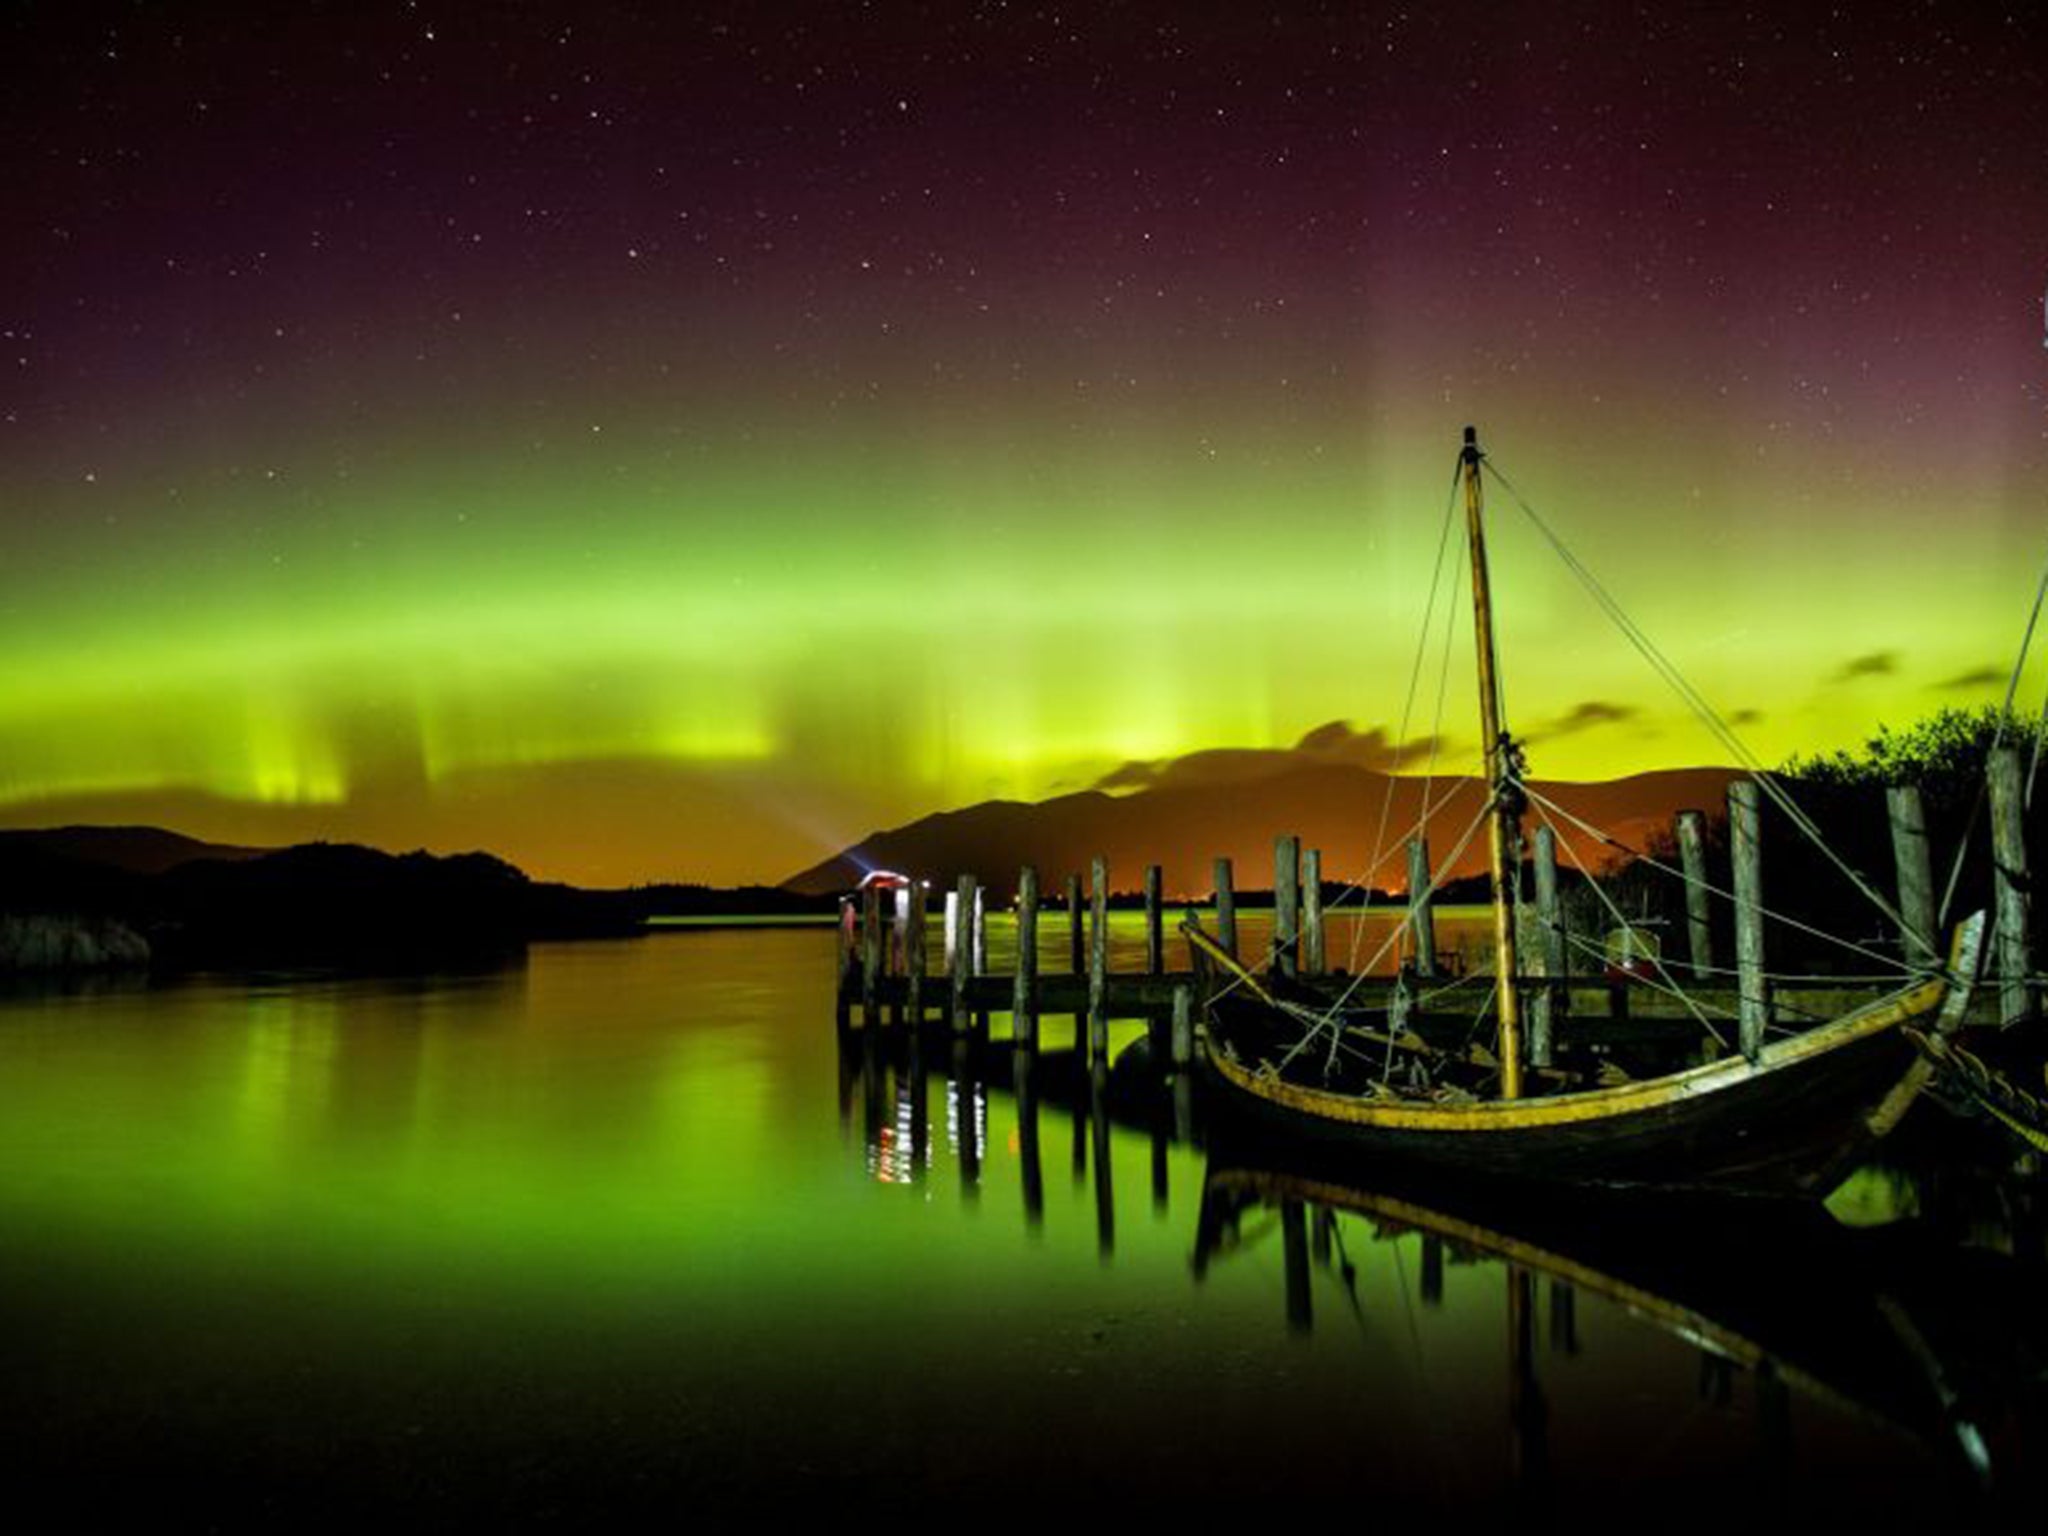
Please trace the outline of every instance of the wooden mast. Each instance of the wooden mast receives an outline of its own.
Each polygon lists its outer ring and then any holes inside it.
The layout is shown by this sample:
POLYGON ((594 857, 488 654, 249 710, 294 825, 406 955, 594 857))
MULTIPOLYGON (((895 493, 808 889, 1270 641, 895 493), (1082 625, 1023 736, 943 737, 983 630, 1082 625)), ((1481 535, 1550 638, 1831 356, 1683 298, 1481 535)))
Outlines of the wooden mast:
POLYGON ((1514 767, 1509 743, 1501 723, 1488 568, 1482 519, 1481 456, 1474 426, 1465 427, 1461 459, 1471 563, 1482 731, 1487 779, 1496 801, 1489 825, 1503 1098, 1516 1099, 1522 1096, 1521 1034, 1513 905, 1519 871, 1510 864, 1519 843, 1521 798, 1518 790, 1508 782, 1514 767))

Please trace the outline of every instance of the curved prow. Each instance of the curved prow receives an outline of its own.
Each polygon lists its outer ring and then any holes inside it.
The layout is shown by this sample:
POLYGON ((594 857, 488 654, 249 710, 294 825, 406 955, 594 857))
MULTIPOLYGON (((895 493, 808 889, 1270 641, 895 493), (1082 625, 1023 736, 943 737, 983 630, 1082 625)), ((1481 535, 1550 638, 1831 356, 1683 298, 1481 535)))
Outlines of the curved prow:
POLYGON ((1936 1022, 1934 1034, 1944 1038, 1953 1034, 1961 1025, 1981 972, 1987 914, 1980 910, 1971 914, 1958 924, 1952 940, 1947 979, 1949 988, 1936 1022))
POLYGON ((1871 1135, 1881 1138, 1890 1133, 1927 1084, 1945 1053, 1945 1042, 1960 1029, 1980 973, 1986 923, 1985 913, 1981 909, 1959 922, 1953 936, 1945 978, 1946 990, 1931 1031, 1924 1033, 1910 1028, 1906 1032, 1918 1051, 1909 1069, 1865 1120, 1871 1135))

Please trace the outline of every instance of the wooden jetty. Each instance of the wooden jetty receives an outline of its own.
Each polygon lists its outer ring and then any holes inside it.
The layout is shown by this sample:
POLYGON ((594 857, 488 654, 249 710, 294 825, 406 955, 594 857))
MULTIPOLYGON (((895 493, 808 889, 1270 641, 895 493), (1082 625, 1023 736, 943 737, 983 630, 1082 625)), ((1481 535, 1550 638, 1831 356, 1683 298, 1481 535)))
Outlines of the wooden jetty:
MULTIPOLYGON (((1086 873, 1064 872, 1063 891, 1034 867, 1019 870, 1013 907, 991 914, 977 876, 961 873, 945 896, 938 975, 929 970, 928 887, 906 876, 875 878, 843 902, 838 953, 838 1016, 842 1029, 938 1029, 957 1036, 986 1035, 994 1018, 1007 1017, 1011 1040, 1028 1052, 1047 1040, 1051 1020, 1071 1018, 1074 1044, 1090 1064, 1107 1061, 1111 1020, 1141 1020, 1152 1028, 1162 1066, 1179 1069, 1193 1062, 1201 1005, 1195 972, 1174 966, 1160 866, 1150 865, 1116 891, 1107 859, 1097 857, 1086 873), (1111 943, 1111 910, 1129 910, 1135 892, 1142 919, 1142 946, 1111 943), (988 924, 1006 930, 1013 961, 998 974, 989 964, 988 924), (1065 929, 1044 919, 1048 905, 1067 914, 1065 929)), ((1842 1011, 1864 996, 1873 977, 1774 974, 1766 961, 1762 808, 1754 781, 1737 780, 1727 792, 1727 871, 1718 885, 1708 874, 1706 815, 1695 809, 1678 813, 1670 842, 1683 887, 1683 954, 1649 955, 1660 976, 1686 975, 1685 997, 1632 972, 1633 953, 1603 965, 1595 934, 1572 933, 1559 892, 1557 837, 1547 826, 1534 838, 1533 888, 1518 991, 1527 1011, 1526 1060, 1547 1067, 1560 1037, 1615 1048, 1695 1037, 1702 1009, 1731 1020, 1729 1047, 1753 1052, 1767 1028, 1842 1011), (1716 915, 1733 927, 1733 966, 1717 965, 1716 915)), ((1410 840, 1407 863, 1414 900, 1374 911, 1400 926, 1398 973, 1359 978, 1334 961, 1328 933, 1334 918, 1356 916, 1325 903, 1321 852, 1286 834, 1275 839, 1271 939, 1262 954, 1241 956, 1305 1003, 1382 1009, 1399 989, 1414 999, 1458 984, 1458 956, 1438 949, 1429 849, 1421 837, 1410 840)), ((1997 940, 1972 1021, 2011 1024, 2038 1015, 2044 980, 2032 970, 2030 887, 2017 751, 2001 748, 1986 773, 1997 940)), ((1908 965, 1932 965, 1939 948, 1932 858, 1918 789, 1896 785, 1887 796, 1898 932, 1877 940, 1908 965)), ((1247 908, 1228 858, 1217 858, 1201 916, 1207 931, 1237 955, 1247 908)))

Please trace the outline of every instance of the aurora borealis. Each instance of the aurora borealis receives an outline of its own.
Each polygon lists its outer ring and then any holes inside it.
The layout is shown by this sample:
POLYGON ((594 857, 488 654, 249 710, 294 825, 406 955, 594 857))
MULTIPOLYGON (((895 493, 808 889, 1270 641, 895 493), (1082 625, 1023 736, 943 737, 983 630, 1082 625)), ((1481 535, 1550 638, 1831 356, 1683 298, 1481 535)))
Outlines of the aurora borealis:
MULTIPOLYGON (((1395 734, 1460 427, 1473 420, 1499 463, 1768 761, 2000 692, 2044 555, 2047 44, 2038 12, 1935 5, 1803 10, 1527 6, 1190 8, 300 5, 253 18, 245 6, 28 5, 8 12, 0 301, 0 824, 151 821, 212 839, 495 849, 536 874, 592 882, 777 879, 881 826, 994 795, 1035 797, 1200 749, 1286 747, 1335 719, 1395 734)), ((1493 539, 1510 705, 1545 777, 1595 777, 1720 759, 1501 500, 1493 539)), ((1469 742, 1461 693, 1444 729, 1469 742)))

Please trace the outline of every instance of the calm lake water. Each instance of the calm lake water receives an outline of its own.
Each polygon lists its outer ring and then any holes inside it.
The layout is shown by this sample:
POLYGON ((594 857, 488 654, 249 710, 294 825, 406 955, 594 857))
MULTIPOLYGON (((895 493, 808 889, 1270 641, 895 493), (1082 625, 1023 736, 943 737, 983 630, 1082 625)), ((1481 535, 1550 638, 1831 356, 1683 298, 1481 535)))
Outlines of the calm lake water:
POLYGON ((1905 1174, 1864 1176, 1843 1208, 1922 1213, 1875 1231, 1691 1224, 1644 1238, 1665 1274, 1739 1276, 1680 1303, 1609 1272, 1616 1233, 1501 1252, 1482 1223, 1380 1190, 1247 1173, 1198 1134, 1199 1105, 1043 1061, 1021 1099, 1005 1052, 960 1082, 943 1044, 919 1059, 835 1040, 830 929, 685 932, 533 949, 516 968, 432 978, 215 977, 155 987, 13 993, 0 1003, 0 1275, 8 1449, 17 1500, 56 1494, 73 1517, 119 1508, 155 1521, 486 1516, 523 1523, 736 1506, 1069 1518, 1099 1507, 1337 1502, 1359 1511, 1646 1513, 1636 1495, 1676 1494, 1684 1512, 1805 1509, 1996 1519, 2040 1495, 2039 1224, 2014 1239, 2011 1201, 1905 1174), (1801 1299, 1842 1270, 1850 1290, 1801 1299))

